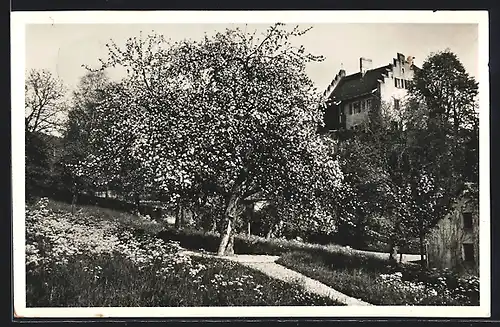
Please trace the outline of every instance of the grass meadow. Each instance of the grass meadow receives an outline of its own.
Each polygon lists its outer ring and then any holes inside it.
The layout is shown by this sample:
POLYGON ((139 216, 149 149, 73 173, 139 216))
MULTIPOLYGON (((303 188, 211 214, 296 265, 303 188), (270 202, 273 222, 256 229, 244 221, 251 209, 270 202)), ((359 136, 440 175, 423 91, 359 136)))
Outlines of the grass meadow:
POLYGON ((115 306, 119 307, 196 306, 280 306, 341 305, 335 301, 306 292, 298 285, 290 284, 270 278, 265 275, 233 262, 215 258, 200 258, 183 255, 181 246, 176 241, 165 241, 154 236, 161 228, 160 224, 145 218, 98 208, 82 207, 73 216, 67 209, 67 205, 42 199, 26 210, 26 269, 26 295, 28 307, 98 307, 115 306))
MULTIPOLYGON (((26 295, 28 307, 79 307, 108 306, 128 307, 187 306, 323 306, 343 305, 330 299, 306 292, 299 283, 285 283, 234 262, 212 257, 191 257, 183 254, 184 249, 216 252, 220 237, 216 234, 189 229, 176 230, 162 222, 124 212, 92 206, 80 206, 73 216, 68 204, 43 198, 34 204, 26 206, 26 295)), ((240 254, 256 254, 279 255, 277 263, 317 280, 345 294, 376 305, 479 305, 479 279, 474 276, 459 276, 451 271, 422 270, 414 264, 390 265, 386 257, 335 245, 321 245, 281 239, 268 239, 256 236, 238 235, 235 239, 235 253, 240 254)))

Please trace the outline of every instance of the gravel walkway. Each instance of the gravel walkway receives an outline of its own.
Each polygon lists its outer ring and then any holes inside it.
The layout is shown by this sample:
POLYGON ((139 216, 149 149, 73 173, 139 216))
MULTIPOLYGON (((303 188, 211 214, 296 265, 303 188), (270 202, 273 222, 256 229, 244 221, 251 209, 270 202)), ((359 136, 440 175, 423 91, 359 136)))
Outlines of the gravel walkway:
MULTIPOLYGON (((274 262, 279 258, 278 256, 260 255, 236 255, 232 256, 217 257, 219 258, 233 261, 261 272, 273 278, 292 283, 296 283, 302 286, 306 291, 331 298, 336 301, 352 306, 370 306, 373 305, 346 295, 318 281, 276 263, 274 262)), ((185 250, 183 253, 187 255, 202 256, 215 256, 214 254, 208 253, 203 253, 185 250)))

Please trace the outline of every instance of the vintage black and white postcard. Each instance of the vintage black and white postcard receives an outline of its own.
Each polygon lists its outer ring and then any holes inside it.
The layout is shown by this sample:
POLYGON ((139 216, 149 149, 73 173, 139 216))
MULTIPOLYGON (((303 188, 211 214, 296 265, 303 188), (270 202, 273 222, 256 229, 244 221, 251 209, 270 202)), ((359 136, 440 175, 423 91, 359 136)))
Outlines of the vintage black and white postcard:
POLYGON ((12 145, 14 240, 14 306, 16 317, 486 317, 490 316, 490 254, 488 16, 486 12, 375 11, 123 12, 12 12, 12 145))

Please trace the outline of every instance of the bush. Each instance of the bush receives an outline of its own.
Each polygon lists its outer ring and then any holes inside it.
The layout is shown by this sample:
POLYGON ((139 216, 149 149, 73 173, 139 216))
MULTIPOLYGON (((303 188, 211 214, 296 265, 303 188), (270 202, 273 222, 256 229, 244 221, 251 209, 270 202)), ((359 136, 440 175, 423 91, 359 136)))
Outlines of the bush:
POLYGON ((437 290, 451 298, 454 298, 458 303, 462 303, 466 305, 475 305, 479 304, 479 277, 471 275, 464 276, 455 271, 448 269, 441 269, 420 270, 416 268, 412 269, 405 268, 402 272, 402 280, 407 281, 417 281, 437 290))
MULTIPOLYGON (((267 239, 263 237, 251 235, 236 235, 234 239, 234 249, 236 254, 256 254, 279 255, 291 251, 312 248, 318 249, 322 246, 281 239, 267 239)), ((201 249, 210 252, 216 252, 220 243, 220 234, 213 232, 205 232, 186 228, 181 230, 170 228, 166 228, 157 235, 160 239, 178 241, 184 247, 188 249, 195 250, 201 249)))
MULTIPOLYGON (((244 235, 240 234, 235 236, 234 241, 234 248, 235 254, 257 254, 274 255, 279 256, 290 252, 299 251, 312 253, 316 256, 320 256, 326 260, 332 260, 333 257, 340 256, 347 258, 347 262, 351 262, 353 267, 370 261, 370 266, 378 267, 387 265, 388 261, 379 254, 372 254, 357 252, 357 250, 348 248, 333 244, 325 245, 305 243, 294 240, 290 240, 273 238, 268 239, 263 237, 251 235, 244 235)), ((213 232, 205 232, 187 228, 179 230, 168 227, 158 233, 158 237, 166 241, 170 240, 179 242, 184 248, 192 250, 204 250, 210 252, 217 252, 220 241, 220 234, 213 232)))
POLYGON ((180 230, 172 228, 167 227, 158 233, 156 236, 165 241, 177 241, 183 247, 187 249, 193 250, 197 250, 202 249, 206 251, 212 252, 216 252, 218 248, 220 242, 220 238, 217 233, 209 232, 205 232, 189 229, 184 229, 180 230))
POLYGON ((36 190, 43 185, 49 183, 50 175, 50 147, 39 133, 31 133, 26 130, 25 137, 25 170, 26 196, 28 200, 32 200, 36 194, 36 190))

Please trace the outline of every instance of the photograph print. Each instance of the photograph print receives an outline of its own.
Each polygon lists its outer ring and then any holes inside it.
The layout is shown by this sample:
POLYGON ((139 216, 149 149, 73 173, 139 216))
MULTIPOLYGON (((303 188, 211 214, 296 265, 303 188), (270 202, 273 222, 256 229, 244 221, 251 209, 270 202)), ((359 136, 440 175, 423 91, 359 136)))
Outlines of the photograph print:
POLYGON ((109 22, 105 14, 16 13, 19 54, 13 50, 13 91, 13 153, 23 165, 13 165, 14 185, 14 254, 15 312, 25 317, 93 316, 301 316, 489 316, 489 230, 488 163, 480 164, 480 151, 488 151, 488 126, 487 15, 479 12, 406 13, 397 21, 389 20, 391 13, 363 17, 366 11, 315 16, 310 13, 234 13, 234 20, 217 20, 217 12, 201 14, 199 22, 177 13, 163 13, 149 20, 131 12, 109 22), (22 91, 24 95, 24 126, 21 119, 22 91))

